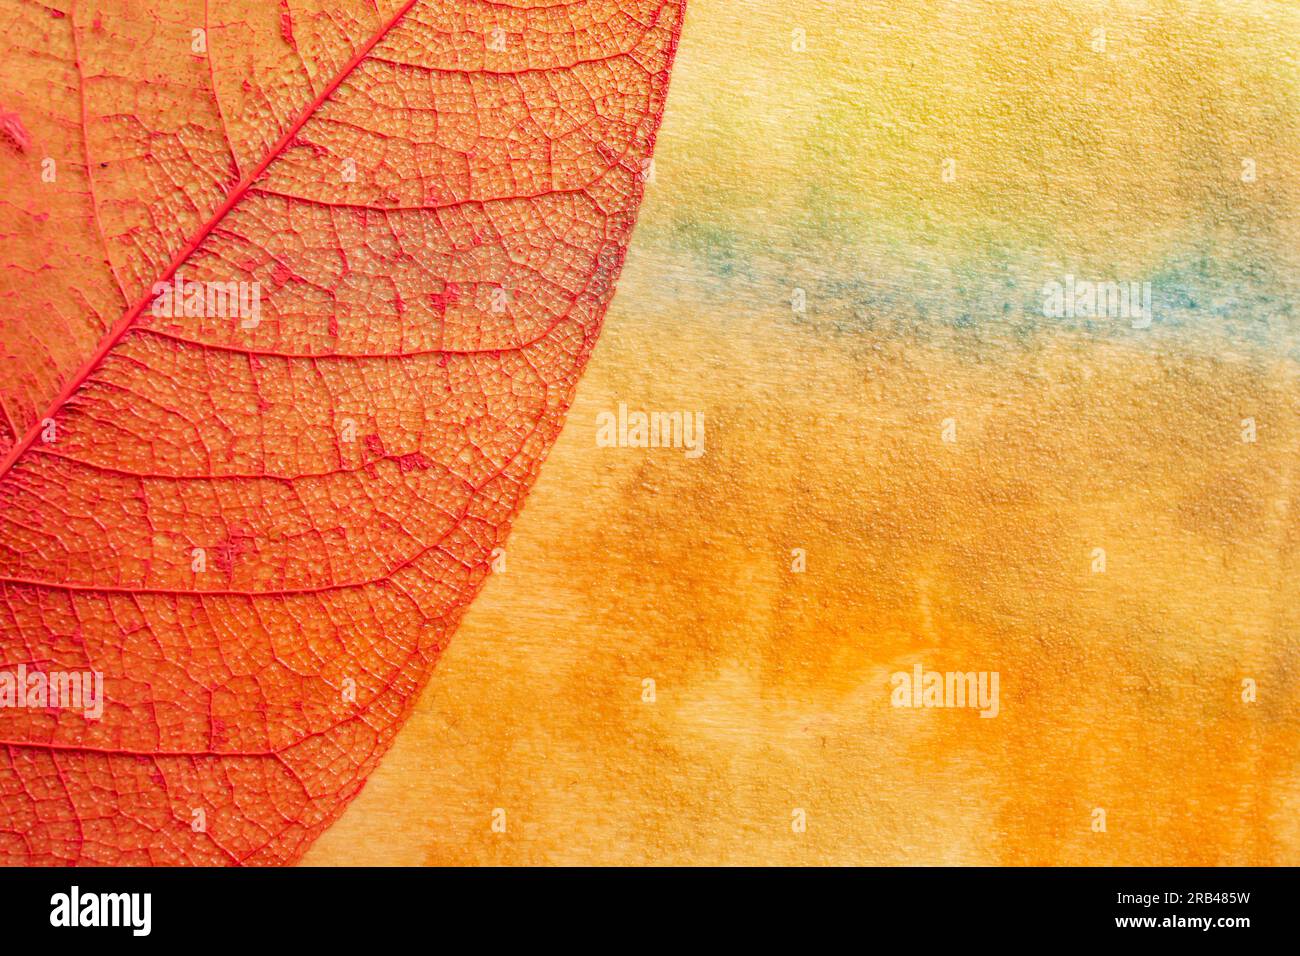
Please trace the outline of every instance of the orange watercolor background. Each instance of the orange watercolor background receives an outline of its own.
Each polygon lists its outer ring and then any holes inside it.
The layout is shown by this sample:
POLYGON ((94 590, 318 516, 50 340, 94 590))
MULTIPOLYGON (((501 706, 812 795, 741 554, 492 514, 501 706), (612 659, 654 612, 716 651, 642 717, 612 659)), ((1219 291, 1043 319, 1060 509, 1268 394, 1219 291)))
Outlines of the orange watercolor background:
POLYGON ((1283 3, 898 3, 887 10, 843 2, 795 13, 770 0, 692 0, 650 188, 615 301, 565 429, 511 537, 505 564, 470 610, 393 749, 345 814, 307 853, 305 864, 1300 864, 1299 375, 1295 303, 1300 241, 1295 41, 1300 11, 1283 3), (1042 284, 1067 273, 1154 283, 1158 314, 1151 330, 1053 321, 1038 312, 1042 284), (1002 713, 891 708, 889 676, 919 663, 934 670, 998 670, 1002 713), (595 418, 619 406, 704 412, 707 453, 596 447, 595 418), (957 182, 939 179, 945 157, 957 159, 957 182), (1105 25, 1106 52, 1089 49, 1094 28, 1105 25), (1240 180, 1243 156, 1256 162, 1258 181, 1240 180), (794 548, 807 552, 807 572, 790 572, 794 548), (1257 682, 1257 701, 1242 701, 1244 678, 1257 682), (792 310, 793 289, 806 290, 807 311, 792 310), (1106 809, 1106 833, 1091 828, 1094 809, 1106 809), (1094 548, 1106 550, 1106 572, 1093 572, 1094 548), (494 809, 506 811, 505 833, 491 830, 494 809), (791 829, 793 810, 806 812, 807 832, 791 829), (950 418, 958 441, 940 440, 950 418))

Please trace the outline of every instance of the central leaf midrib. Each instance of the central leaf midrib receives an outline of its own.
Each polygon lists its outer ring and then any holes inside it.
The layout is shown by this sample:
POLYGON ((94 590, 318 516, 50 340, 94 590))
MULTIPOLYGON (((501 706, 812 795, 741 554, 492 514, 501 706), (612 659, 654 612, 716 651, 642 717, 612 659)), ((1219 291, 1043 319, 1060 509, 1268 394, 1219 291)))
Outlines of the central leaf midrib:
MULTIPOLYGON (((223 204, 212 214, 179 251, 156 282, 168 282, 222 221, 243 199, 250 189, 293 142, 306 124, 375 48, 420 0, 406 0, 402 7, 357 52, 335 77, 298 116, 254 170, 233 189, 223 204)), ((110 329, 91 355, 70 378, 44 413, 38 416, 26 433, 15 444, 0 466, 0 480, 7 476, 40 434, 45 420, 53 418, 99 367, 132 327, 138 317, 153 299, 152 282, 149 289, 110 329)))

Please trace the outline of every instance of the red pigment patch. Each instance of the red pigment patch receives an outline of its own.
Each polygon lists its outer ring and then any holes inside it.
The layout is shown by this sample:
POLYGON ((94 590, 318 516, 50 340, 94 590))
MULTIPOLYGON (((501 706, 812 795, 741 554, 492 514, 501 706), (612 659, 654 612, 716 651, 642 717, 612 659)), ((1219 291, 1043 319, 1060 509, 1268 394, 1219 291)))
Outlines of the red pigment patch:
POLYGON ((448 307, 458 301, 460 294, 459 286, 455 283, 447 283, 444 290, 439 293, 432 293, 429 297, 433 308, 440 313, 445 311, 448 307))
POLYGON ((280 0, 280 30, 282 38, 296 51, 297 47, 296 41, 293 34, 292 19, 287 0, 280 0))
POLYGON ((396 458, 399 469, 402 473, 407 473, 411 471, 424 471, 428 469, 432 466, 431 460, 421 452, 414 452, 396 458))
POLYGON ((243 555, 257 553, 253 540, 249 535, 235 532, 227 540, 219 544, 214 550, 214 563, 219 570, 229 578, 237 559, 243 555))
POLYGON ((0 136, 7 140, 21 152, 25 152, 29 147, 31 142, 30 137, 17 113, 7 112, 0 109, 0 136))

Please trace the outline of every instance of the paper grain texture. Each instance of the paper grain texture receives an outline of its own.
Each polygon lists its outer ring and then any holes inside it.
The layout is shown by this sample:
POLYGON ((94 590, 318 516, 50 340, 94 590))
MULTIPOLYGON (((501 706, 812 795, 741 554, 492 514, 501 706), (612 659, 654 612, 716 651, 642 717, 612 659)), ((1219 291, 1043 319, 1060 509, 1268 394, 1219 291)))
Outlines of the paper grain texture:
POLYGON ((1298 6, 1280 2, 840 2, 794 5, 767 0, 691 0, 648 196, 605 329, 572 411, 494 576, 470 611, 396 744, 359 798, 304 858, 307 864, 1300 864, 1299 576, 1300 330, 1295 309, 1300 261, 1298 6), (707 452, 598 447, 597 418, 619 406, 703 413, 707 452), (924 670, 999 672, 1001 701, 995 720, 965 709, 891 707, 891 674, 924 670), (1070 281, 1150 284, 1150 316, 1047 315, 1045 288, 1070 281))

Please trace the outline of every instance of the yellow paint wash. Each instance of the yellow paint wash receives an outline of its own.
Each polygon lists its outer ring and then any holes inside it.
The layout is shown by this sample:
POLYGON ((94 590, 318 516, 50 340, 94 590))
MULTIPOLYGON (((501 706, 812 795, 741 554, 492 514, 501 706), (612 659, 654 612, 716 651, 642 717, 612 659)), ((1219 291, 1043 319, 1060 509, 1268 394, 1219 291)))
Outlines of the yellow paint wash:
POLYGON ((1300 524, 1300 374, 1295 303, 1300 270, 1298 8, 1285 3, 832 2, 794 11, 776 0, 692 0, 650 192, 608 325, 564 431, 512 536, 506 566, 474 605, 389 757, 345 815, 308 854, 307 863, 1300 864, 1300 524), (1125 321, 1045 318, 1041 288, 1066 276, 1153 283, 1156 320, 1144 331, 1125 321), (596 418, 619 406, 705 413, 707 454, 596 447, 596 418), (928 669, 999 672, 1000 711, 892 708, 890 674, 928 669), (791 572, 793 549, 806 553, 806 571, 791 572))

